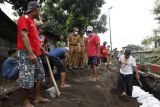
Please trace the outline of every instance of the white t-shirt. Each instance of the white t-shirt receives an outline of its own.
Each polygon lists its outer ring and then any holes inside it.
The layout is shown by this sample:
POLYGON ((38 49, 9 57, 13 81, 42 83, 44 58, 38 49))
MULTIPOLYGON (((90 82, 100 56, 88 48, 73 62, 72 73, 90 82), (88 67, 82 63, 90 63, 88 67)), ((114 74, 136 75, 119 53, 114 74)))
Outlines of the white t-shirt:
POLYGON ((133 74, 133 67, 137 66, 136 65, 136 62, 134 58, 130 55, 131 56, 127 59, 126 60, 124 55, 120 55, 122 56, 119 58, 119 61, 121 61, 121 64, 120 73, 125 74, 133 74))

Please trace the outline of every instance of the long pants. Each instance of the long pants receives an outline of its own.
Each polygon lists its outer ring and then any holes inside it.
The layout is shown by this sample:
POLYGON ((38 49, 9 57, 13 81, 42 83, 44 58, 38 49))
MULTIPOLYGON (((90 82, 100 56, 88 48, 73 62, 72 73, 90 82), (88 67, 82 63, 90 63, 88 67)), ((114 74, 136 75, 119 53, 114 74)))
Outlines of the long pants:
POLYGON ((72 67, 78 67, 79 64, 77 63, 79 62, 78 59, 79 55, 78 48, 77 46, 70 46, 69 49, 70 49, 69 52, 69 66, 72 67))
POLYGON ((126 95, 132 96, 133 82, 133 74, 131 74, 125 75, 120 73, 118 80, 118 86, 117 87, 119 92, 125 92, 128 94, 126 95))
POLYGON ((79 54, 79 65, 80 67, 84 67, 85 65, 85 59, 86 61, 85 56, 85 48, 83 47, 81 47, 81 52, 79 54))

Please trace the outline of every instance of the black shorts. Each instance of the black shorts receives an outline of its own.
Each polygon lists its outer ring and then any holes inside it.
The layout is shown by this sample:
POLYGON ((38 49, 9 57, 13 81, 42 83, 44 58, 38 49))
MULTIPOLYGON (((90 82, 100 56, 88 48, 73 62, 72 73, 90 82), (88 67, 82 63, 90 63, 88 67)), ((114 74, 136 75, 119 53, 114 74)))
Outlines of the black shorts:
POLYGON ((88 57, 88 65, 98 65, 99 63, 99 58, 98 60, 97 56, 91 56, 93 57, 88 57))
POLYGON ((101 62, 105 62, 103 63, 107 62, 107 58, 102 58, 101 56, 101 62))
POLYGON ((67 71, 67 67, 65 66, 63 62, 61 62, 61 60, 55 57, 49 56, 49 60, 52 68, 52 70, 54 66, 56 66, 58 70, 58 72, 66 72, 67 71))

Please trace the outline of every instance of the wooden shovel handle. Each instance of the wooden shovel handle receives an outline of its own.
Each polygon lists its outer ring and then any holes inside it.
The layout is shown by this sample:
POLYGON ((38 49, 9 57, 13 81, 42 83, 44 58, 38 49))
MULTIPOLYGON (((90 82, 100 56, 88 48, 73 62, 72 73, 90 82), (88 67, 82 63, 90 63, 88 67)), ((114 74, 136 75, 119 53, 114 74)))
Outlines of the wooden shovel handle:
POLYGON ((45 57, 46 59, 49 70, 50 75, 53 83, 55 87, 57 93, 57 97, 60 97, 61 92, 60 91, 58 87, 54 77, 53 74, 49 60, 47 56, 45 57))

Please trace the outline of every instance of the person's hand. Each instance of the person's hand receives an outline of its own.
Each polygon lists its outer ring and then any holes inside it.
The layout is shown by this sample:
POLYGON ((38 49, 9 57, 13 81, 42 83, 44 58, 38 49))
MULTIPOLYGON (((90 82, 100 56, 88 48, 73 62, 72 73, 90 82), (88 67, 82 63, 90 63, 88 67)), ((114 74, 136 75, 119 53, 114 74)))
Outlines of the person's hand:
POLYGON ((35 64, 37 61, 37 56, 33 53, 31 54, 29 54, 28 58, 30 59, 33 64, 35 64))
POLYGON ((48 55, 48 51, 46 51, 44 47, 40 46, 42 52, 46 57, 48 55))
POLYGON ((45 50, 44 49, 43 54, 46 56, 48 56, 48 52, 45 50))
POLYGON ((100 54, 98 52, 97 55, 98 59, 100 56, 100 54))

